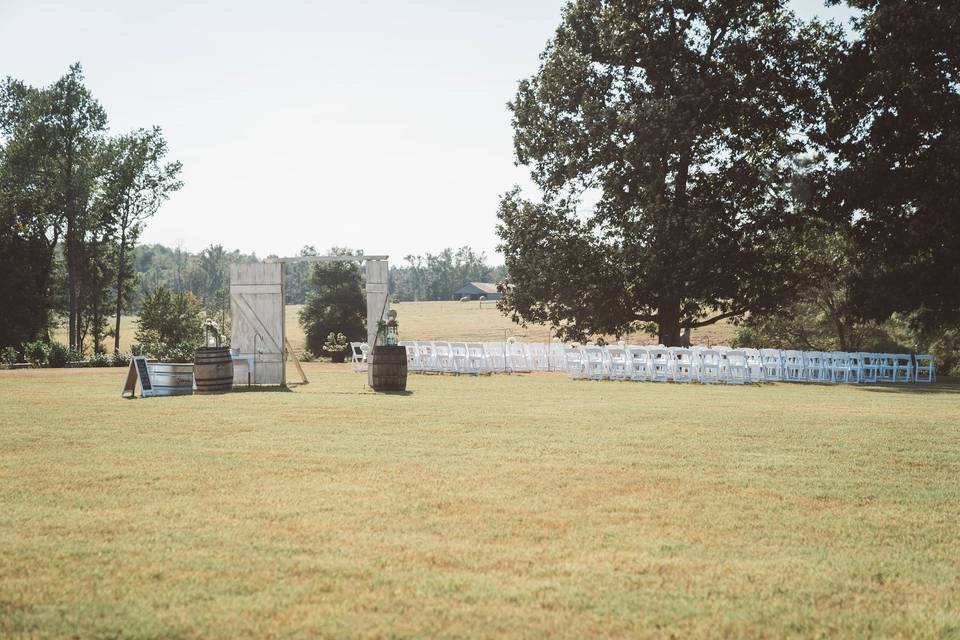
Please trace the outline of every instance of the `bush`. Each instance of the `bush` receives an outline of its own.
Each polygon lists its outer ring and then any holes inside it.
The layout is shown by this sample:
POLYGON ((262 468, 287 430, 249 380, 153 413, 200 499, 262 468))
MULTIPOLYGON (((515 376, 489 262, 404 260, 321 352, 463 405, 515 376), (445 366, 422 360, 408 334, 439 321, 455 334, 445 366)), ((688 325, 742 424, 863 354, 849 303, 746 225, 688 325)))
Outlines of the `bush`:
POLYGON ((48 345, 48 353, 47 358, 49 367, 56 368, 64 368, 71 359, 71 351, 67 346, 57 342, 53 342, 48 345))
POLYGON ((135 338, 142 346, 142 354, 160 359, 191 362, 194 348, 203 344, 204 330, 201 304, 193 294, 188 292, 174 294, 165 286, 160 286, 147 296, 142 305, 135 338), (190 359, 183 360, 177 359, 189 351, 190 359))
POLYGON ((36 366, 47 366, 49 344, 43 341, 38 340, 24 343, 23 347, 24 357, 26 361, 36 366))
POLYGON ((111 365, 115 367, 124 367, 128 366, 131 360, 131 355, 127 353, 117 351, 111 355, 111 365))
POLYGON ((192 343, 181 343, 170 347, 166 351, 165 357, 161 359, 169 362, 190 363, 194 361, 196 345, 192 343))
POLYGON ((110 366, 111 361, 105 354, 101 353, 94 353, 88 360, 90 366, 95 367, 106 367, 110 366))
POLYGON ((131 344, 131 356, 141 356, 145 355, 145 350, 144 345, 137 343, 133 343, 135 344, 131 344))
POLYGON ((11 365, 17 363, 19 360, 19 355, 16 348, 7 346, 0 354, 0 363, 7 365, 11 365))

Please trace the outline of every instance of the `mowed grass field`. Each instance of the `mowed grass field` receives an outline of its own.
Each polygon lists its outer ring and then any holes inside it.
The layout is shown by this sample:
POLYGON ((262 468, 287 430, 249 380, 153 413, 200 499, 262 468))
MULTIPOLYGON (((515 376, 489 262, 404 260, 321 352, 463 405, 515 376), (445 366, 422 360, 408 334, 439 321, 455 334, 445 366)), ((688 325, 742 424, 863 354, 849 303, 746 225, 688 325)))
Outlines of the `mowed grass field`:
MULTIPOLYGON (((391 305, 398 313, 401 338, 407 340, 496 341, 512 336, 525 341, 549 342, 552 336, 548 328, 539 326, 521 327, 498 311, 494 302, 474 302, 464 303, 452 302, 407 302, 391 305)), ((735 327, 728 322, 723 321, 715 325, 696 330, 692 333, 692 342, 696 344, 729 344, 735 333, 735 327)), ((294 349, 303 350, 305 343, 304 333, 299 323, 299 312, 302 305, 287 305, 285 312, 285 331, 294 349)), ((129 352, 137 328, 135 316, 126 316, 121 319, 121 350, 129 352)), ((656 340, 645 334, 636 334, 629 337, 631 342, 637 344, 655 344, 656 340)), ((53 337, 61 342, 67 343, 67 329, 62 327, 53 337)), ((111 338, 107 342, 108 350, 112 352, 113 342, 111 338)))
POLYGON ((119 369, 0 371, 0 636, 108 638, 373 637, 674 637, 678 638, 881 637, 960 638, 960 387, 949 383, 928 387, 873 387, 772 384, 740 387, 573 381, 551 374, 478 377, 411 376, 407 395, 374 395, 348 367, 309 363, 310 384, 284 391, 127 400, 118 397, 123 375, 119 369))

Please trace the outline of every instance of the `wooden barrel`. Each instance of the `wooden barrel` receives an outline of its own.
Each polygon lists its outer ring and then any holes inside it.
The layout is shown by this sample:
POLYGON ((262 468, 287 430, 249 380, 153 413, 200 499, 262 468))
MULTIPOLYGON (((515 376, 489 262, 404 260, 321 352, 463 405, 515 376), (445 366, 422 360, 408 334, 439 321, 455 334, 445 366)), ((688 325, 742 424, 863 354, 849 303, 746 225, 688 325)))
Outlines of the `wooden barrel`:
POLYGON ((371 387, 376 391, 405 391, 407 379, 407 361, 406 348, 402 346, 375 346, 368 359, 368 364, 370 372, 371 387))
POLYGON ((210 394, 228 392, 232 389, 234 369, 229 347, 203 347, 196 350, 194 362, 194 378, 197 394, 210 394))

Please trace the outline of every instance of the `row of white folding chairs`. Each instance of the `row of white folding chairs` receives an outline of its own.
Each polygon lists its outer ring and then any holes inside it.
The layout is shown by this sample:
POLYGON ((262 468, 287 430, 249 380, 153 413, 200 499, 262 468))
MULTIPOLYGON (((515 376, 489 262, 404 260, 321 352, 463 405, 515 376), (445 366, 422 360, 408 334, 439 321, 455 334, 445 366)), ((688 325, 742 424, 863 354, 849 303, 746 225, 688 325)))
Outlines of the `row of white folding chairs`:
POLYGON ((786 351, 771 349, 732 349, 728 347, 706 347, 678 348, 608 345, 603 347, 587 346, 566 351, 566 370, 571 378, 639 380, 713 383, 722 382, 738 384, 763 381, 782 381, 833 383, 882 383, 935 382, 935 368, 932 355, 786 351))
POLYGON ((551 352, 546 345, 539 343, 507 342, 459 342, 437 341, 407 341, 399 343, 406 347, 409 372, 469 374, 544 371, 551 370, 551 352))

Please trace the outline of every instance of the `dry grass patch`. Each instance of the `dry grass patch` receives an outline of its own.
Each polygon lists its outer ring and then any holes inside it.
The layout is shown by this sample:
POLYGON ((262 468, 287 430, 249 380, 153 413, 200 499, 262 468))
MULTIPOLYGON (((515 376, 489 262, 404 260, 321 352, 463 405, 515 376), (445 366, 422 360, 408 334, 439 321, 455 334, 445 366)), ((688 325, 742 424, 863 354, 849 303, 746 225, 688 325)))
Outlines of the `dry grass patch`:
POLYGON ((309 364, 311 383, 288 392, 251 392, 212 397, 120 400, 120 370, 0 371, 0 635, 18 637, 354 637, 503 636, 620 637, 958 636, 960 460, 960 393, 955 385, 918 389, 777 385, 740 387, 571 382, 557 375, 410 378, 410 395, 375 395, 343 367, 309 364))

